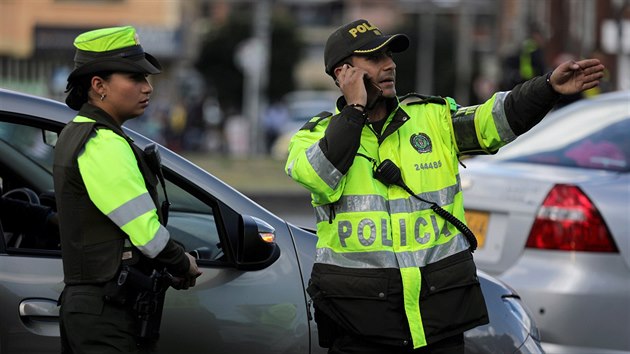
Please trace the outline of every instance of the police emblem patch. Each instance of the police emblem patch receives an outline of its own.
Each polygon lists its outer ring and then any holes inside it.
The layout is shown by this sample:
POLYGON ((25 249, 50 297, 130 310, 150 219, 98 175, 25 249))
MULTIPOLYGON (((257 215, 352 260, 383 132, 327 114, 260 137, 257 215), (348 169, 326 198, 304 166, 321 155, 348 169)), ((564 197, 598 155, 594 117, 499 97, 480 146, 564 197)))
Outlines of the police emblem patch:
POLYGON ((417 134, 413 134, 410 139, 410 142, 414 149, 420 153, 424 153, 431 152, 432 150, 432 145, 430 137, 427 134, 423 133, 419 133, 417 134))

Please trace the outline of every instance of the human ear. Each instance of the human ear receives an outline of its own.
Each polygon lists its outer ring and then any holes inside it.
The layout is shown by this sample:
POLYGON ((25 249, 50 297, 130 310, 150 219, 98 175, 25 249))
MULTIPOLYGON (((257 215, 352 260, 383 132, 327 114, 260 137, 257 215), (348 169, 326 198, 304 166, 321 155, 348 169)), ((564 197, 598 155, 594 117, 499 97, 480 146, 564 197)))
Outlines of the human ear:
POLYGON ((106 95, 105 88, 104 86, 105 80, 99 76, 93 76, 91 79, 91 86, 92 90, 100 96, 106 95))

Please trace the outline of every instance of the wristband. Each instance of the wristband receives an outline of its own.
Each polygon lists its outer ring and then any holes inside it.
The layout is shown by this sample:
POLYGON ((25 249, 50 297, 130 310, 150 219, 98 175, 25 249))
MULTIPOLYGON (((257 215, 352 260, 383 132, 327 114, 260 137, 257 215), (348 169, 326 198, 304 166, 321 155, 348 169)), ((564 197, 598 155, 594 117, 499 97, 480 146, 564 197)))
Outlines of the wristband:
POLYGON ((364 108, 364 106, 360 104, 348 104, 342 109, 344 110, 352 117, 360 118, 363 122, 367 122, 368 120, 368 115, 366 111, 364 110, 359 109, 358 107, 364 108))
POLYGON ((556 92, 552 85, 550 81, 553 71, 546 73, 546 77, 545 79, 546 83, 550 89, 554 92, 556 92))
POLYGON ((355 103, 353 104, 349 104, 347 105, 356 109, 359 107, 362 108, 359 110, 364 111, 365 111, 365 106, 361 104, 355 103))

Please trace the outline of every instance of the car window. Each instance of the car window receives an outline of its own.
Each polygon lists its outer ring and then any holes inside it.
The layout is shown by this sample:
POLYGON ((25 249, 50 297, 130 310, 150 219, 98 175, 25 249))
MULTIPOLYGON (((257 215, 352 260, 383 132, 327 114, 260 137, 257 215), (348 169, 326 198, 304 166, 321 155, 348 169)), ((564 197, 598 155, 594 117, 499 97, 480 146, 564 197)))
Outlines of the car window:
POLYGON ((35 163, 49 172, 52 173, 53 156, 54 152, 52 147, 44 143, 42 129, 34 127, 9 123, 7 122, 0 122, 0 142, 5 146, 3 152, 6 154, 10 154, 9 150, 13 150, 14 152, 35 163))
POLYGON ((497 154, 497 158, 512 161, 606 170, 611 171, 630 171, 630 116, 625 106, 612 104, 606 107, 586 107, 565 116, 557 117, 549 117, 550 121, 545 122, 507 146, 497 154))
POLYGON ((55 223, 50 218, 54 209, 54 200, 51 196, 52 188, 52 176, 53 148, 43 142, 43 135, 41 129, 34 127, 4 122, 0 122, 0 188, 1 192, 0 209, 0 240, 3 246, 8 248, 35 249, 58 252, 60 247, 58 230, 55 223))
MULTIPOLYGON (((44 142, 44 131, 39 128, 0 121, 0 186, 4 196, 55 209, 52 170, 54 155, 54 148, 44 142)), ((202 260, 215 261, 220 262, 224 259, 217 225, 215 221, 215 209, 211 206, 180 186, 187 183, 172 173, 166 177, 171 177, 172 181, 166 180, 166 188, 171 205, 167 228, 175 241, 183 245, 186 251, 193 252, 202 260)), ((9 253, 44 253, 48 254, 52 251, 59 255, 58 230, 51 229, 50 225, 34 225, 28 222, 17 222, 15 214, 3 208, 0 212, 0 241, 9 253)), ((159 189, 161 202, 165 200, 160 184, 159 189)), ((17 214, 20 218, 29 216, 17 214)))
MULTIPOLYGON (((194 194, 187 191, 170 180, 167 175, 166 184, 166 188, 168 197, 171 204, 169 208, 167 227, 172 238, 183 246, 188 252, 192 252, 199 260, 216 261, 225 261, 223 249, 215 216, 216 209, 197 198, 194 194)), ((162 188, 159 188, 160 200, 165 200, 162 188)))

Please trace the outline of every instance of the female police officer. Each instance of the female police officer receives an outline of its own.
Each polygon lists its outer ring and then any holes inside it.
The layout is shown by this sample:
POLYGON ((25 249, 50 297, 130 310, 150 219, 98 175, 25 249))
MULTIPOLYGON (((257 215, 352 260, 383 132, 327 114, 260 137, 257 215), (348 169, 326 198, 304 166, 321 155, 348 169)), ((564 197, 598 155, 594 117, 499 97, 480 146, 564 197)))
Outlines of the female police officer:
POLYGON ((62 131, 55 148, 54 181, 60 228, 65 288, 60 299, 61 308, 60 323, 63 353, 122 352, 137 352, 145 350, 152 345, 139 340, 137 317, 133 312, 134 292, 128 289, 123 291, 118 287, 122 265, 130 266, 147 275, 153 269, 166 269, 171 273, 184 279, 181 288, 193 286, 199 273, 195 260, 170 238, 167 229, 162 225, 156 190, 157 178, 150 170, 141 152, 125 134, 121 127, 125 121, 141 115, 147 107, 153 89, 147 80, 147 75, 160 73, 160 65, 154 57, 143 51, 134 28, 128 26, 98 29, 81 34, 75 40, 75 68, 68 77, 67 105, 80 112, 62 131))
POLYGON ((571 94, 596 86, 604 68, 596 59, 564 63, 546 76, 536 78, 517 86, 511 92, 499 92, 482 105, 461 108, 451 99, 414 95, 399 98, 395 88, 396 66, 391 53, 404 51, 409 46, 409 39, 402 34, 386 35, 366 20, 357 20, 343 26, 330 35, 325 47, 325 70, 335 80, 343 95, 337 100, 335 114, 323 114, 309 121, 291 140, 286 172, 310 191, 317 218, 317 252, 308 290, 313 300, 321 345, 330 348, 329 353, 464 353, 463 332, 489 321, 471 253, 477 242, 463 223, 464 213, 457 157, 466 154, 493 153, 539 122, 561 94, 571 94))

